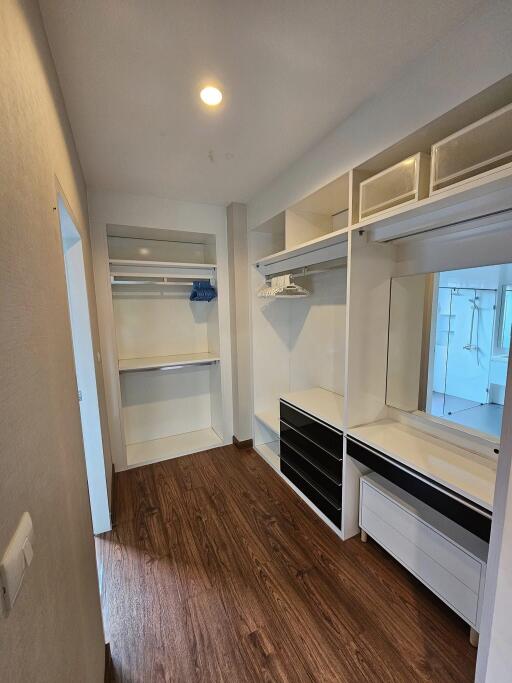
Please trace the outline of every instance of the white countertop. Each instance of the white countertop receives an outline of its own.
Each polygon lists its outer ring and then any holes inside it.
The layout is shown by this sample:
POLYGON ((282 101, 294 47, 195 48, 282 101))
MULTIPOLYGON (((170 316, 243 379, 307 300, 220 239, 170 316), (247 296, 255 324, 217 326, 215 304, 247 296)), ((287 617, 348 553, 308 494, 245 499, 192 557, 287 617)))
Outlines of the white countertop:
POLYGON ((442 440, 393 420, 384 420, 347 430, 347 434, 387 455, 472 501, 486 509, 492 510, 496 472, 496 463, 474 453, 447 443, 442 440))
POLYGON ((342 395, 317 387, 309 389, 284 393, 281 396, 282 399, 311 415, 340 430, 343 430, 344 397, 342 395))

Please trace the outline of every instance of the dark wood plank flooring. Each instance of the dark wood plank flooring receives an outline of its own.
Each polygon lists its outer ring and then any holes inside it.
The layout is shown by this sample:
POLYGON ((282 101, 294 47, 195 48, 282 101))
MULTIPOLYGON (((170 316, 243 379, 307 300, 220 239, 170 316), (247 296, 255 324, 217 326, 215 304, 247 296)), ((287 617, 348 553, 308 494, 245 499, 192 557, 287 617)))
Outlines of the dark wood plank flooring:
POLYGON ((424 681, 444 683, 473 681, 476 653, 468 641, 468 627, 372 541, 363 545, 357 537, 342 543, 257 454, 229 446, 117 474, 116 529, 97 538, 97 553, 106 636, 110 644, 117 683, 203 682, 377 682, 410 683, 424 681))

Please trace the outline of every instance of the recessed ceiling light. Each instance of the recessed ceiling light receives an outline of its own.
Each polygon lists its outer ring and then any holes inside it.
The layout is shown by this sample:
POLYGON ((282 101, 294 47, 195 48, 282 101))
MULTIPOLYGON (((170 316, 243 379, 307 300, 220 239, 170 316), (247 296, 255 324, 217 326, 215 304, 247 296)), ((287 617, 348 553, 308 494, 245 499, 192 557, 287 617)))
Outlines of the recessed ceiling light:
POLYGON ((222 92, 217 88, 213 86, 207 86, 201 90, 200 95, 203 102, 209 106, 215 106, 219 104, 222 100, 222 92))

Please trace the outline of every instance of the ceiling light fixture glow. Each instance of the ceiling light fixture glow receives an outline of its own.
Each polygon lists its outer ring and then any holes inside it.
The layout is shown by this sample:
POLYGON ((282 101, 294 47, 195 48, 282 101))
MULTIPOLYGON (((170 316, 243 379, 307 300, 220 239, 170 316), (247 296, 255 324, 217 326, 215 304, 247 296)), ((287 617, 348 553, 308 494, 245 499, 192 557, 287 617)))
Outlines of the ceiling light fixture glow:
POLYGON ((207 86, 201 90, 200 95, 202 101, 209 106, 215 106, 219 104, 222 100, 222 92, 217 88, 213 86, 207 86))

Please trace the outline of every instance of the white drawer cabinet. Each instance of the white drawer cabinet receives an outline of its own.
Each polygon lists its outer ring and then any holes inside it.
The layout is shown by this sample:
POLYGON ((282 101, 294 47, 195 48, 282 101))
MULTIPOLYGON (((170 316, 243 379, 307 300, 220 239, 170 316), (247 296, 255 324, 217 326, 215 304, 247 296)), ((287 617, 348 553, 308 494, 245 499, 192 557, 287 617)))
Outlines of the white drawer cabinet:
POLYGON ((478 631, 482 605, 488 544, 445 517, 376 473, 372 473, 361 478, 360 505, 360 528, 383 547, 457 613, 474 629, 478 631))

